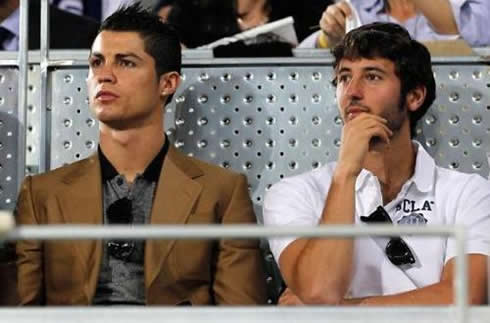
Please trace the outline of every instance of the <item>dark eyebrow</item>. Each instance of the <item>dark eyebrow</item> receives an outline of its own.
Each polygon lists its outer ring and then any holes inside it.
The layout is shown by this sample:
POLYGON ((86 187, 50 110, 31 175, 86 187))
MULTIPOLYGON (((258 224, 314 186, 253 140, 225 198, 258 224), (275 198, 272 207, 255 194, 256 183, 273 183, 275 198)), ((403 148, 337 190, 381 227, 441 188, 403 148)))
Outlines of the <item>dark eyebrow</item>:
POLYGON ((133 53, 118 53, 120 54, 116 54, 116 59, 133 58, 138 60, 141 61, 142 59, 141 57, 133 53))
MULTIPOLYGON (((142 59, 141 57, 133 53, 120 53, 116 54, 116 59, 133 58, 141 61, 142 59)), ((92 52, 91 54, 90 52, 89 58, 91 57, 95 57, 100 59, 104 59, 104 55, 102 53, 98 52, 92 52)))
POLYGON ((351 71, 351 68, 346 67, 342 67, 339 69, 337 69, 336 73, 349 72, 351 71))
POLYGON ((383 74, 387 74, 387 73, 384 69, 374 66, 369 66, 362 69, 366 72, 378 72, 383 74))
MULTIPOLYGON (((383 69, 379 67, 373 66, 368 66, 363 68, 363 72, 378 72, 383 74, 387 74, 387 72, 383 69)), ((336 73, 338 74, 344 72, 350 72, 351 70, 351 68, 347 67, 340 67, 342 68, 338 69, 336 73)))
POLYGON ((103 59, 104 57, 101 53, 97 52, 90 52, 89 57, 90 58, 94 57, 98 58, 103 59))

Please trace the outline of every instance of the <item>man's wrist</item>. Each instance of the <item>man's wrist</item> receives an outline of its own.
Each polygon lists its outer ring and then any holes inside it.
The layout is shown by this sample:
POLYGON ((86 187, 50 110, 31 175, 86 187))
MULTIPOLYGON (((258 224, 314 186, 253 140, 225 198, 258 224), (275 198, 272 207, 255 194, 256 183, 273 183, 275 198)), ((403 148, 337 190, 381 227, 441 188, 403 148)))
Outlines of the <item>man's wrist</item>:
POLYGON ((335 170, 333 175, 333 179, 335 182, 339 182, 341 183, 356 180, 358 175, 359 175, 359 171, 350 169, 350 168, 342 166, 338 164, 335 170))

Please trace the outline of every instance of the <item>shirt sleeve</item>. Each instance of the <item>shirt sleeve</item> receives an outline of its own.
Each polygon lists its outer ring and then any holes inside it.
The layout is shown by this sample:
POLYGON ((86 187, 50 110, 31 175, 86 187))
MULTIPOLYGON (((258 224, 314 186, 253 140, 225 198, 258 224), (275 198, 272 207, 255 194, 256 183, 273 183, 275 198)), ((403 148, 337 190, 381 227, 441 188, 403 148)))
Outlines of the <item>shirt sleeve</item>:
MULTIPOLYGON (((457 202, 456 206, 451 211, 456 212, 455 219, 455 224, 464 226, 466 230, 465 240, 466 254, 477 254, 490 255, 490 182, 485 180, 478 175, 471 175, 470 179, 460 191, 459 196, 455 196, 451 199, 457 202)), ((449 238, 447 246, 445 263, 457 255, 457 241, 453 238, 449 238)))
POLYGON ((481 47, 490 45, 490 35, 487 24, 490 17, 490 1, 486 0, 449 0, 451 5, 455 20, 461 37, 473 47, 481 47))
MULTIPOLYGON (((321 214, 324 198, 321 198, 322 193, 306 180, 305 181, 304 175, 295 177, 287 178, 272 186, 265 197, 263 208, 264 225, 268 226, 313 226, 317 225, 321 214)), ((279 257, 285 248, 299 237, 294 236, 285 238, 269 238, 270 248, 278 265, 279 263, 279 257)))

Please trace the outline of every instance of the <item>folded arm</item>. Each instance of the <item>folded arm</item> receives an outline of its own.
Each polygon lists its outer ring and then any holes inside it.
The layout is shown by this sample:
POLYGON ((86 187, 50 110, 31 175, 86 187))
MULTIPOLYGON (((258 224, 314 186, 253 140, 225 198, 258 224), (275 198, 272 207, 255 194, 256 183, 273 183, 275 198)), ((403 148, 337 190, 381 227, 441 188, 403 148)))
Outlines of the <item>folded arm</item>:
MULTIPOLYGON (((445 266, 442 274, 441 281, 435 284, 407 292, 385 296, 376 296, 357 299, 345 299, 343 305, 445 305, 454 303, 454 292, 455 260, 453 257, 445 266)), ((470 254, 468 257, 468 302, 472 305, 477 305, 486 303, 487 297, 487 256, 478 254, 470 254)))

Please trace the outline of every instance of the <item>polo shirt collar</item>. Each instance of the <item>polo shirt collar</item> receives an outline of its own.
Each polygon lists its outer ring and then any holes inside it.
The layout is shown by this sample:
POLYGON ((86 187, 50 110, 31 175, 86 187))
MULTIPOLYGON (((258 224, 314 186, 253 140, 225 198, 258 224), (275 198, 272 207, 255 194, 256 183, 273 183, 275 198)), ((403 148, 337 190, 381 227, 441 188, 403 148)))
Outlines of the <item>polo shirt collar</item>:
MULTIPOLYGON (((420 143, 414 140, 412 142, 416 151, 415 170, 413 176, 406 182, 412 183, 412 181, 420 192, 428 192, 433 189, 436 166, 434 160, 423 147, 420 143)), ((363 168, 356 181, 355 190, 358 191, 369 182, 367 181, 374 176, 371 172, 363 168)))
POLYGON ((414 174, 410 180, 413 181, 420 192, 428 192, 433 189, 436 169, 436 165, 434 160, 429 154, 423 147, 420 143, 414 140, 413 143, 417 152, 417 154, 414 174))
MULTIPOLYGON (((144 171, 142 176, 149 181, 158 182, 164 160, 169 148, 169 142, 167 137, 165 135, 165 140, 164 144, 158 154, 154 158, 144 171)), ((112 180, 112 179, 120 174, 117 171, 101 150, 99 144, 98 148, 98 152, 101 170, 102 180, 104 182, 112 180)))

